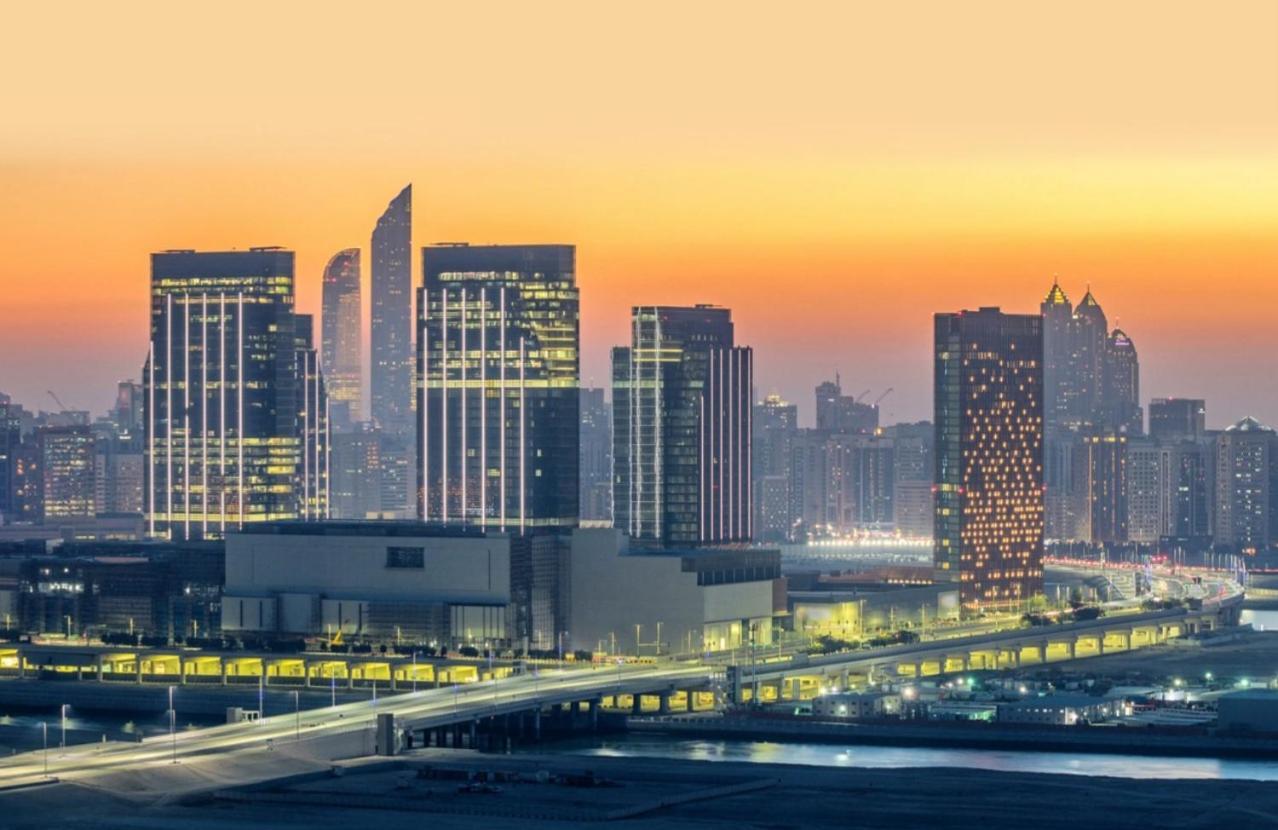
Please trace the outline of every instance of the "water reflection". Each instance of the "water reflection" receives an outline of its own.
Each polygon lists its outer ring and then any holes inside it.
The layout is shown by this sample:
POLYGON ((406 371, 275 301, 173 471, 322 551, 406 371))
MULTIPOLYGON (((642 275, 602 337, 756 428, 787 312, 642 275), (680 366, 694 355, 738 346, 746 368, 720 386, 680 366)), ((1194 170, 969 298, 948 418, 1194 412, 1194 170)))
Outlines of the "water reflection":
POLYGON ((822 744, 740 741, 677 740, 650 736, 630 736, 591 744, 563 744, 556 749, 567 754, 789 764, 861 768, 956 767, 1008 772, 1026 772, 1133 778, 1173 779, 1178 778, 1278 780, 1278 762, 1104 754, 875 746, 842 746, 822 744))

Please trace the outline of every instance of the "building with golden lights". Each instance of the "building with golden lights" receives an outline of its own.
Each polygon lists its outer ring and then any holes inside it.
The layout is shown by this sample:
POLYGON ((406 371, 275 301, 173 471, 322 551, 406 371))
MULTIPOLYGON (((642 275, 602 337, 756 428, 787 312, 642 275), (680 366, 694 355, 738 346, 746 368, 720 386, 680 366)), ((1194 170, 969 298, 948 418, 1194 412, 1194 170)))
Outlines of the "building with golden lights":
POLYGON ((1044 527, 1043 459, 1043 324, 1041 315, 1005 315, 997 307, 935 315, 935 372, 936 488, 934 530, 934 565, 937 582, 958 584, 962 604, 969 609, 1014 605, 1042 592, 1042 562, 1044 527))

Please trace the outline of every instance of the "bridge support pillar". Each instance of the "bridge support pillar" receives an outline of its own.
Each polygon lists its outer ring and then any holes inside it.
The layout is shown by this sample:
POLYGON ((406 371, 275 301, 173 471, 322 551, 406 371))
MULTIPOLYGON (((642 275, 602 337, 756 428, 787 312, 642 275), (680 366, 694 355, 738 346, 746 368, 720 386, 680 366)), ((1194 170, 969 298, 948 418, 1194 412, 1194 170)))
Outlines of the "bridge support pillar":
POLYGON ((104 678, 104 667, 102 658, 99 656, 96 660, 95 668, 97 681, 102 682, 104 678))
POLYGON ((659 705, 658 709, 660 714, 665 715, 670 713, 670 692, 663 692, 659 694, 659 705))
POLYGON ((634 694, 632 697, 632 713, 636 715, 640 714, 642 711, 642 695, 638 694, 634 694))
POLYGON ((789 679, 790 691, 790 699, 794 701, 800 700, 801 696, 801 679, 797 677, 793 677, 789 679))
POLYGON ((540 740, 541 736, 541 709, 539 707, 533 711, 533 734, 534 740, 540 740))
POLYGON ((471 720, 469 728, 469 736, 470 748, 475 749, 477 746, 477 730, 478 720, 471 720))
POLYGON ((602 697, 591 699, 589 706, 590 727, 592 732, 597 732, 599 724, 599 714, 602 703, 602 697))
POLYGON ((135 673, 136 683, 140 686, 143 682, 143 668, 142 670, 143 662, 139 656, 135 662, 135 673))

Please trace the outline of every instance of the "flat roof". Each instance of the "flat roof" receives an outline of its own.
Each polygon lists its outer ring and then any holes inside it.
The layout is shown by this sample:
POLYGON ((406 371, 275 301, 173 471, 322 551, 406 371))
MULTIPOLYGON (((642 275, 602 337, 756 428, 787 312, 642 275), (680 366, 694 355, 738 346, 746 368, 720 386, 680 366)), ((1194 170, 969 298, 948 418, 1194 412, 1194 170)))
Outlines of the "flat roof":
MULTIPOLYGON (((239 535, 340 536, 376 536, 392 538, 423 537, 452 538, 484 538, 490 535, 484 528, 408 520, 358 520, 324 521, 283 520, 275 522, 252 523, 228 534, 228 538, 239 535)), ((505 536, 495 532, 492 536, 505 536)))

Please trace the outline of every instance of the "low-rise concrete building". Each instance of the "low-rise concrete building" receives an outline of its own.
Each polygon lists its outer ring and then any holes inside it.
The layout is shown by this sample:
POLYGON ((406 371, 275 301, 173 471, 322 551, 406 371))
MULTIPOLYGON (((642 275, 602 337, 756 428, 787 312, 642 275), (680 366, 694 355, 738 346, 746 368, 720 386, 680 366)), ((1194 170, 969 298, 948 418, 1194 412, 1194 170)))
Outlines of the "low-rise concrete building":
POLYGON ((859 720, 898 716, 901 712, 901 696, 893 692, 869 692, 855 693, 849 692, 819 696, 812 701, 812 714, 817 717, 859 720))
POLYGON ((919 586, 863 585, 840 590, 790 590, 789 605, 795 630, 813 636, 828 636, 843 640, 871 637, 877 632, 894 631, 933 624, 939 619, 957 619, 959 613, 958 590, 946 585, 919 586))
POLYGON ((1001 722, 1025 724, 1068 725, 1099 722, 1122 716, 1126 707, 1125 701, 1078 694, 1065 694, 1027 697, 1020 700, 999 702, 997 719, 1001 722))
POLYGON ((579 528, 572 533, 569 630, 573 650, 644 655, 730 650, 753 642, 758 645, 771 643, 775 584, 780 578, 780 555, 778 550, 741 547, 673 548, 633 545, 619 530, 608 528, 579 528))
POLYGON ((1218 702, 1217 726, 1223 731, 1238 732, 1273 733, 1278 735, 1278 691, 1266 689, 1251 689, 1222 695, 1218 702))
POLYGON ((222 630, 228 633, 240 631, 305 635, 336 634, 445 643, 509 643, 512 639, 512 538, 503 534, 485 534, 482 530, 406 522, 284 522, 255 524, 228 535, 226 543, 226 581, 222 604, 222 630))

